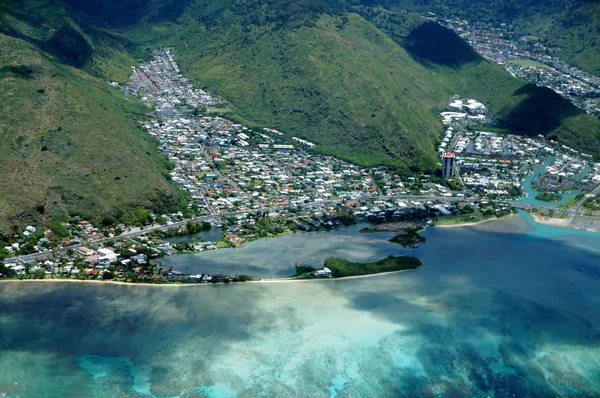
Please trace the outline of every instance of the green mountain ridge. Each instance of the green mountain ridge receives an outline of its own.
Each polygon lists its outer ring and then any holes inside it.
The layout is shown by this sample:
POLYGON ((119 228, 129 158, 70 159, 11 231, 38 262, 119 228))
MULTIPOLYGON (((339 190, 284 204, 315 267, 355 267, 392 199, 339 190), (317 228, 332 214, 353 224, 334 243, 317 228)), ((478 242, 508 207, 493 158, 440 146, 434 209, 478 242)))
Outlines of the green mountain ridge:
MULTIPOLYGON (((179 205, 180 195, 178 189, 166 179, 168 173, 166 161, 155 152, 156 145, 137 123, 149 110, 146 106, 125 100, 119 91, 111 88, 102 80, 59 60, 47 46, 48 52, 41 50, 40 45, 46 46, 47 41, 34 37, 30 42, 18 36, 27 36, 20 32, 14 35, 0 34, 0 91, 3 105, 0 111, 0 151, 2 158, 0 165, 0 233, 11 233, 27 223, 43 224, 70 214, 77 215, 99 222, 108 216, 122 218, 137 208, 145 208, 159 211, 179 205)), ((56 35, 49 34, 48 41, 56 40, 56 35)))
POLYGON ((440 136, 441 126, 438 112, 445 109, 449 96, 456 93, 476 97, 486 103, 498 119, 524 135, 544 134, 599 156, 600 144, 599 123, 550 90, 527 85, 481 57, 452 31, 427 22, 413 14, 352 6, 352 13, 332 12, 295 20, 292 28, 282 29, 276 19, 261 18, 246 10, 239 15, 234 25, 224 21, 222 15, 231 15, 233 10, 222 7, 219 13, 207 13, 205 4, 189 7, 180 21, 146 25, 133 31, 136 41, 146 48, 153 42, 174 48, 183 70, 207 88, 218 92, 234 104, 232 116, 277 128, 318 143, 318 150, 369 166, 380 164, 402 168, 405 164, 419 170, 434 169, 438 159, 433 149, 440 136))
POLYGON ((525 84, 480 57, 454 33, 410 13, 362 6, 357 2, 308 0, 175 0, 80 1, 3 0, 0 4, 0 49, 0 97, 5 105, 0 115, 0 128, 4 139, 0 150, 7 160, 0 166, 3 204, 0 208, 0 231, 33 220, 45 220, 61 213, 78 213, 99 218, 106 213, 118 218, 141 207, 158 211, 178 205, 180 193, 166 178, 166 164, 156 152, 154 143, 135 121, 150 109, 123 99, 118 91, 108 87, 103 80, 127 81, 131 66, 158 46, 171 47, 184 74, 206 89, 217 93, 233 103, 225 116, 251 125, 272 127, 317 143, 317 150, 368 166, 386 165, 404 172, 436 169, 438 160, 435 150, 443 132, 438 111, 444 110, 452 93, 477 98, 486 103, 497 119, 525 135, 545 134, 600 157, 600 122, 585 114, 553 92, 525 84))
POLYGON ((442 15, 452 15, 466 18, 472 21, 492 21, 498 23, 514 23, 524 31, 539 38, 549 45, 558 48, 556 55, 562 59, 586 71, 596 75, 600 75, 600 3, 596 0, 483 0, 475 2, 468 0, 362 0, 363 4, 373 6, 381 6, 392 9, 407 9, 417 12, 432 12, 442 15))

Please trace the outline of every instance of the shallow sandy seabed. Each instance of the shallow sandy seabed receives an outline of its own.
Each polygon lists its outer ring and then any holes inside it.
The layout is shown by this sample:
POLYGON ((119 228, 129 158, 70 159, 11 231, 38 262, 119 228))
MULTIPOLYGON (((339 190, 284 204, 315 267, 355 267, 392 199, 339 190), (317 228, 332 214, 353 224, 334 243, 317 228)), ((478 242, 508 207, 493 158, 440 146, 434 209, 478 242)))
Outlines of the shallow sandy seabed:
MULTIPOLYGON (((99 283, 0 283, 0 390, 12 397, 200 396, 219 397, 291 396, 332 397, 376 397, 449 395, 468 396, 594 396, 600 394, 600 339, 600 255, 597 238, 582 237, 546 239, 532 233, 518 234, 508 231, 532 229, 515 218, 459 229, 428 228, 424 233, 428 242, 415 250, 402 250, 420 257, 425 265, 416 271, 345 280, 331 280, 312 283, 245 283, 206 286, 200 289, 175 289, 160 285, 147 286, 99 283)), ((368 242, 342 233, 311 236, 296 243, 307 257, 327 254, 326 245, 345 243, 352 256, 357 245, 379 244, 369 255, 381 256, 387 235, 370 235, 368 242)), ((229 258, 242 264, 268 256, 260 247, 250 250, 239 249, 245 256, 229 258)), ((277 271, 278 261, 268 266, 277 271)), ((388 250, 399 250, 391 243, 388 250)))

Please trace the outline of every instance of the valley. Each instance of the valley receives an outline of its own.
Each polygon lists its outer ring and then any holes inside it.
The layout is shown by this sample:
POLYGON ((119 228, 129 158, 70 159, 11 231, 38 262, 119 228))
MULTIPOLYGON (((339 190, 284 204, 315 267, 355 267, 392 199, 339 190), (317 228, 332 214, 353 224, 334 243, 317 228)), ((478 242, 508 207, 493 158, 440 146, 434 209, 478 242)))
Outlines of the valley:
MULTIPOLYGON (((477 99, 489 110, 490 130, 496 128, 530 138, 540 135, 592 157, 598 156, 600 122, 548 90, 525 84, 481 57, 454 32, 409 12, 337 3, 325 5, 317 1, 273 2, 261 8, 252 3, 240 8, 235 2, 182 2, 168 12, 156 2, 84 4, 22 0, 2 4, 2 36, 13 50, 4 56, 5 141, 7 157, 1 178, 5 200, 0 207, 3 243, 9 244, 29 225, 56 233, 73 220, 86 220, 96 233, 113 233, 177 213, 176 221, 206 214, 349 198, 353 203, 374 196, 443 196, 458 188, 439 179, 440 157, 436 151, 444 137, 439 113, 445 111, 452 94, 477 99), (156 87, 146 87, 149 95, 135 96, 119 90, 129 79, 130 66, 152 60, 156 47, 172 49, 171 59, 194 87, 196 98, 186 97, 187 109, 153 94, 156 87), (67 49, 77 49, 85 57, 75 58, 67 49), (147 121, 153 108, 160 118, 147 121), (247 142, 246 150, 230 143, 247 142), (27 117, 34 111, 45 117, 27 117), (25 99, 15 93, 29 93, 25 99)), ((133 76, 138 83, 144 81, 143 73, 133 76)))
MULTIPOLYGON (((123 85, 113 82, 107 84, 121 90, 128 99, 137 97, 154 108, 153 119, 139 121, 157 142, 159 152, 169 161, 169 177, 191 200, 180 212, 159 214, 137 210, 126 223, 98 228, 89 222, 76 217, 60 225, 61 235, 53 230, 40 231, 29 225, 16 241, 2 250, 7 257, 3 276, 23 279, 38 278, 114 279, 129 282, 208 282, 205 278, 151 264, 150 260, 180 252, 197 252, 227 247, 238 247, 258 239, 298 231, 327 231, 360 222, 382 223, 411 221, 421 225, 475 223, 512 214, 516 207, 544 215, 569 217, 568 224, 579 223, 584 217, 596 220, 595 216, 580 211, 580 207, 556 209, 542 201, 532 202, 530 198, 518 199, 534 192, 530 186, 534 176, 536 186, 548 195, 561 189, 554 184, 558 178, 563 190, 592 190, 600 179, 600 167, 591 156, 545 139, 541 135, 535 139, 510 134, 481 131, 492 119, 486 106, 474 99, 465 100, 454 94, 447 110, 439 115, 448 127, 438 150, 443 160, 443 179, 430 174, 402 178, 386 167, 365 168, 314 152, 315 144, 269 128, 255 129, 206 112, 208 107, 228 102, 193 86, 183 75, 170 50, 154 50, 152 60, 133 68, 130 82, 123 85), (191 241, 174 245, 162 239, 171 235, 186 236, 210 226, 223 227, 216 242, 191 241)), ((397 235, 397 242, 412 247, 422 238, 412 230, 409 240, 397 235)), ((220 282, 247 280, 247 275, 220 275, 220 282)))
POLYGON ((600 392, 598 341, 600 282, 600 159, 598 2, 583 0, 0 0, 0 389, 0 397, 268 397, 595 396, 600 392))

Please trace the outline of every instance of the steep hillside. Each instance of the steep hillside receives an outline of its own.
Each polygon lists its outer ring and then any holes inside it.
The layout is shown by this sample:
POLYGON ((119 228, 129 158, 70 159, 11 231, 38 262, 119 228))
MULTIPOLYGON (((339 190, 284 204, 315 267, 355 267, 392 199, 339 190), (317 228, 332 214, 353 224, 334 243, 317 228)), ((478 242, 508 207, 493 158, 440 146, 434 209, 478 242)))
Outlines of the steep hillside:
POLYGON ((418 169, 429 169, 437 159, 432 147, 442 130, 437 112, 446 106, 449 94, 458 93, 483 99, 499 120, 523 134, 543 134, 564 140, 568 144, 600 155, 599 123, 549 90, 528 86, 480 57, 453 32, 405 12, 392 12, 364 7, 347 8, 355 13, 326 12, 295 14, 292 8, 257 10, 261 8, 232 9, 227 2, 203 2, 188 7, 176 22, 146 23, 135 29, 131 38, 145 48, 154 43, 174 47, 186 72, 233 102, 232 116, 275 127, 317 142, 320 150, 368 165, 385 164, 400 167, 405 164, 418 169))
POLYGON ((407 13, 367 9, 363 9, 362 14, 407 49, 418 63, 425 66, 436 86, 446 88, 448 92, 463 93, 476 97, 485 103, 500 122, 525 135, 533 135, 542 134, 599 157, 600 153, 600 122, 577 108, 570 102, 549 89, 527 84, 510 76, 500 67, 485 61, 467 44, 447 29, 433 23, 421 24, 407 34, 403 24, 407 17, 407 13))
POLYGON ((400 167, 406 164, 424 169, 434 167, 436 160, 432 149, 439 136, 440 128, 436 112, 443 96, 422 75, 426 71, 412 62, 410 55, 377 29, 356 15, 344 17, 322 16, 311 27, 303 26, 297 29, 276 29, 254 28, 245 32, 240 29, 231 29, 226 32, 204 31, 202 26, 195 27, 199 32, 180 31, 172 27, 173 35, 163 39, 162 44, 175 46, 185 71, 234 103, 233 111, 237 116, 256 123, 277 128, 319 143, 319 150, 367 165, 385 164, 400 167))
POLYGON ((572 1, 568 6, 559 6, 546 12, 534 13, 538 6, 532 7, 530 16, 518 17, 516 22, 532 35, 540 37, 558 48, 556 55, 586 71, 596 75, 600 75, 600 2, 590 0, 572 1))
MULTIPOLYGON (((155 152, 155 145, 135 121, 149 111, 145 106, 126 101, 118 90, 110 88, 104 81, 72 66, 76 64, 94 69, 101 67, 92 63, 97 54, 87 54, 88 60, 68 60, 69 54, 78 57, 87 55, 71 51, 77 46, 96 48, 94 40, 70 33, 80 29, 70 22, 57 29, 30 26, 31 19, 20 20, 14 15, 3 14, 0 53, 0 151, 2 158, 0 168, 0 233, 8 233, 26 223, 34 222, 39 224, 70 214, 78 214, 99 222, 107 216, 120 217, 140 207, 159 210, 179 204, 179 192, 167 179, 166 161, 155 152)), ((120 57, 110 57, 104 62, 117 64, 120 57)))
POLYGON ((382 6, 392 9, 408 9, 421 12, 429 11, 444 15, 455 15, 474 20, 514 23, 530 34, 538 37, 552 46, 558 48, 556 55, 568 62, 596 75, 600 75, 600 2, 593 0, 483 0, 475 2, 470 0, 361 0, 361 4, 382 6))
POLYGON ((114 1, 36 0, 1 0, 0 95, 3 105, 0 115, 2 166, 0 222, 3 227, 67 212, 99 217, 106 214, 121 216, 138 206, 159 209, 178 204, 178 193, 166 179, 166 163, 154 152, 154 144, 135 122, 148 109, 124 99, 103 80, 125 81, 135 59, 145 58, 157 46, 172 47, 185 74, 231 101, 228 116, 251 124, 273 127, 318 143, 317 150, 370 166, 383 164, 405 170, 435 170, 438 160, 434 149, 443 131, 438 112, 446 107, 450 93, 473 96, 485 102, 499 120, 524 134, 546 134, 600 157, 600 124, 553 93, 524 84, 499 68, 483 60, 455 34, 413 14, 356 6, 360 3, 340 0, 140 0, 114 1))

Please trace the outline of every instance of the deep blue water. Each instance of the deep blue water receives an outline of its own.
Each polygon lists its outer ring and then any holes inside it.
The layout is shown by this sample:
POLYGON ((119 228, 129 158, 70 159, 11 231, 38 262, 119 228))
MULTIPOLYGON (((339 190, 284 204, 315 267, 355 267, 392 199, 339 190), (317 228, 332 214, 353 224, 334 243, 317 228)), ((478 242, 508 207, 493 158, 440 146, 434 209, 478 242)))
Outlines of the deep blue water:
MULTIPOLYGON (((421 258, 425 266, 416 271, 362 279, 296 283, 263 283, 210 286, 158 287, 54 283, 0 283, 0 391, 11 397, 110 397, 149 396, 216 397, 295 396, 306 397, 487 396, 510 397, 571 396, 600 396, 600 239, 592 234, 528 225, 522 218, 515 218, 478 227, 426 230, 427 243, 414 251, 384 243, 389 234, 358 235, 352 228, 325 234, 299 234, 256 242, 256 248, 241 249, 242 257, 222 251, 232 270, 262 263, 262 272, 279 275, 295 261, 315 261, 331 253, 366 259, 386 254, 412 253, 421 258)), ((212 265, 219 265, 211 252, 212 265)))

